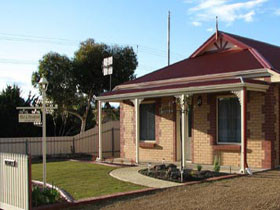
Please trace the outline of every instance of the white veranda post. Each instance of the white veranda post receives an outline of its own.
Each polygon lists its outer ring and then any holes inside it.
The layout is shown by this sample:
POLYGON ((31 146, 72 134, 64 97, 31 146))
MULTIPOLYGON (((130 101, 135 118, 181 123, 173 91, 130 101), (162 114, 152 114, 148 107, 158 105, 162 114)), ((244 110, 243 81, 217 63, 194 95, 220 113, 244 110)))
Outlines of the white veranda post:
POLYGON ((186 137, 187 139, 189 135, 188 124, 188 111, 190 107, 189 107, 190 105, 191 95, 187 95, 183 94, 175 97, 178 98, 180 107, 181 121, 181 155, 181 163, 183 168, 185 168, 186 164, 186 137))
POLYGON ((183 93, 180 98, 181 112, 181 127, 182 141, 182 145, 181 143, 182 149, 182 167, 185 168, 185 160, 186 162, 185 153, 185 147, 186 131, 185 133, 186 129, 186 109, 185 100, 185 96, 183 93))
POLYGON ((98 101, 98 125, 99 133, 98 131, 99 135, 99 155, 98 159, 100 162, 103 158, 102 153, 102 101, 98 101))
POLYGON ((238 99, 240 104, 241 114, 241 145, 240 162, 240 173, 245 173, 244 155, 245 151, 245 129, 244 131, 245 115, 246 114, 245 111, 244 107, 245 105, 245 91, 247 90, 242 89, 237 91, 232 91, 232 93, 236 95, 238 99))

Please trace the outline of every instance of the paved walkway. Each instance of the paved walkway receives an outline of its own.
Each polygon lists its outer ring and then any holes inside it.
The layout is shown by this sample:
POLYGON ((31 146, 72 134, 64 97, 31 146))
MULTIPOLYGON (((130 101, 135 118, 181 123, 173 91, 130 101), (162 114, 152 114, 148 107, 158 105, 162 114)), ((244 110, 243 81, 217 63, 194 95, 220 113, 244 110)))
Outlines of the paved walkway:
POLYGON ((165 188, 182 185, 183 184, 179 183, 171 182, 153 178, 146 176, 143 175, 137 172, 140 170, 146 167, 125 167, 116 169, 110 172, 110 175, 115 178, 123 181, 130 182, 136 184, 153 188, 165 188))

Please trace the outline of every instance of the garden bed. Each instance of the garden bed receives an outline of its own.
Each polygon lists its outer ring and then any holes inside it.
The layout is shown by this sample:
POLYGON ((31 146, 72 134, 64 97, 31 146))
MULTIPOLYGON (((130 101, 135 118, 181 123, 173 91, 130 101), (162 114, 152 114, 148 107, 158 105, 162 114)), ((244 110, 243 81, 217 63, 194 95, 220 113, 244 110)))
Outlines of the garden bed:
POLYGON ((65 203, 67 202, 54 187, 50 187, 42 188, 44 187, 40 184, 32 183, 32 207, 38 207, 52 204, 61 203, 65 203))
MULTIPOLYGON (((179 182, 181 182, 181 171, 178 169, 176 165, 172 164, 164 165, 166 164, 162 164, 160 165, 156 165, 150 169, 148 168, 140 170, 139 173, 143 174, 144 175, 168 181, 179 182)), ((228 175, 227 173, 222 173, 218 171, 202 170, 201 171, 202 167, 200 165, 197 170, 189 169, 184 169, 183 172, 182 176, 183 178, 183 182, 198 181, 204 180, 210 178, 228 175)))

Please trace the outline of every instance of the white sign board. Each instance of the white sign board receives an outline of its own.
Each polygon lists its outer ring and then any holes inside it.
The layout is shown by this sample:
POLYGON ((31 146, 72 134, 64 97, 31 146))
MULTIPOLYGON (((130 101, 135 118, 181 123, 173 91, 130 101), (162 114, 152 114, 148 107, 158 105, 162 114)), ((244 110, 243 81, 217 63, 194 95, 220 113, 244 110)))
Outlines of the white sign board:
POLYGON ((22 114, 20 113, 18 117, 20 123, 28 123, 41 122, 41 114, 39 113, 34 114, 32 113, 26 114, 22 114))
POLYGON ((111 75, 113 72, 113 66, 112 68, 113 62, 113 57, 111 56, 112 57, 104 58, 103 63, 103 72, 104 76, 109 75, 111 75))

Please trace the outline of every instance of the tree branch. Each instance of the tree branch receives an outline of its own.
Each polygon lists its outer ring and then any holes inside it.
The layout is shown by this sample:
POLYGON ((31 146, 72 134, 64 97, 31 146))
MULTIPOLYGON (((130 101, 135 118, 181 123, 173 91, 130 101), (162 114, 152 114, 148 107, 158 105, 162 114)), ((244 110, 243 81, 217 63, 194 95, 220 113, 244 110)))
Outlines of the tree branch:
POLYGON ((79 114, 73 111, 66 110, 67 113, 68 111, 68 113, 73 115, 77 117, 82 121, 83 121, 83 117, 79 114))

